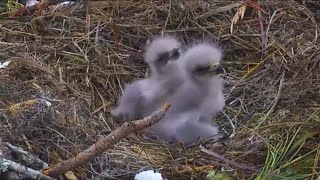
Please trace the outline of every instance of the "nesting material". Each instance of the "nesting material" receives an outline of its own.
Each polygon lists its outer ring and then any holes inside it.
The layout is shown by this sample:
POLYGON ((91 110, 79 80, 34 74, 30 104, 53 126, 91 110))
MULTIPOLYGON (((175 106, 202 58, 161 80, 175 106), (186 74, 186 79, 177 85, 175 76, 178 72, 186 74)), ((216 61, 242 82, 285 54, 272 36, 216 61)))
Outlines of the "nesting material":
MULTIPOLYGON (((206 143, 206 148, 238 163, 254 166, 269 175, 287 176, 286 172, 295 172, 291 177, 316 178, 317 169, 315 160, 319 159, 319 136, 311 136, 313 131, 319 132, 319 92, 320 82, 319 59, 320 53, 319 22, 319 2, 315 0, 305 1, 243 1, 247 3, 260 2, 259 6, 246 5, 244 17, 234 24, 232 34, 230 29, 233 18, 242 4, 238 1, 179 1, 155 1, 85 1, 89 7, 80 9, 78 5, 53 13, 43 14, 35 13, 34 17, 14 18, 0 18, 0 62, 11 61, 9 65, 0 71, 0 129, 3 140, 19 146, 50 164, 71 158, 76 154, 87 148, 119 125, 110 118, 110 111, 116 103, 126 84, 145 77, 147 66, 143 59, 143 51, 146 40, 163 32, 176 35, 188 45, 194 39, 214 39, 219 41, 224 50, 224 65, 226 72, 221 78, 226 82, 224 93, 226 97, 225 112, 214 119, 228 136, 233 131, 233 137, 225 140, 222 147, 206 143), (9 111, 12 106, 36 99, 45 99, 51 103, 50 108, 44 103, 33 103, 14 113, 9 111), (229 122, 235 123, 232 130, 229 122), (278 162, 276 166, 271 162, 278 162)), ((239 168, 200 151, 198 147, 172 150, 158 143, 151 143, 139 138, 128 137, 122 140, 111 149, 82 168, 72 171, 81 179, 96 177, 102 179, 133 179, 135 174, 142 168, 160 169, 163 177, 169 179, 202 179, 208 171, 223 169, 233 179, 251 179, 260 173, 239 168)))

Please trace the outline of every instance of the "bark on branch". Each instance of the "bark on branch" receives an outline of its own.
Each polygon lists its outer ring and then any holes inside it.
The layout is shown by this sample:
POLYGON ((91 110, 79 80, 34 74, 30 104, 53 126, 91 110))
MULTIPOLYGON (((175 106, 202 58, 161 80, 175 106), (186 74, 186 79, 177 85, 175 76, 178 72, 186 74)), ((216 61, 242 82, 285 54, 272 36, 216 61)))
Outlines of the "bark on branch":
POLYGON ((34 179, 47 180, 55 180, 55 179, 43 174, 40 172, 27 167, 13 161, 6 159, 2 157, 0 157, 0 161, 2 161, 2 163, 6 163, 8 166, 8 168, 16 172, 22 173, 23 174, 30 178, 34 179))
POLYGON ((52 5, 55 5, 64 2, 68 0, 51 0, 47 2, 41 2, 31 6, 23 6, 19 8, 19 9, 15 11, 10 13, 9 16, 12 17, 19 17, 33 14, 38 10, 42 10, 52 5))
POLYGON ((43 165, 42 166, 42 168, 47 168, 48 166, 48 164, 37 157, 29 153, 28 152, 21 149, 7 142, 6 141, 5 146, 6 146, 11 150, 14 152, 18 153, 27 157, 28 160, 29 158, 31 162, 35 162, 35 163, 43 165))
POLYGON ((62 174, 79 166, 82 165, 91 160, 111 147, 125 137, 129 135, 134 132, 139 131, 150 126, 151 126, 161 120, 165 115, 170 106, 169 104, 165 104, 162 108, 160 108, 153 113, 149 116, 142 119, 143 120, 138 120, 129 122, 125 122, 123 125, 112 132, 106 137, 102 139, 87 149, 80 153, 75 157, 43 170, 44 174, 51 176, 62 174))

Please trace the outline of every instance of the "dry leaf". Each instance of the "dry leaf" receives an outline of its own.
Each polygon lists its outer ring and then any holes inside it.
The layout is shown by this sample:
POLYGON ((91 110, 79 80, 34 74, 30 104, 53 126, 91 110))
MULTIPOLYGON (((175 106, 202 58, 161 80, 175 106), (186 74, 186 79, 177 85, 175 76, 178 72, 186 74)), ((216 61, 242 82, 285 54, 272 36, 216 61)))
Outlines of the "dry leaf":
POLYGON ((242 4, 238 9, 231 22, 230 32, 232 33, 233 32, 233 28, 234 24, 236 24, 238 21, 243 19, 244 17, 244 15, 246 11, 247 6, 246 4, 242 4))
POLYGON ((29 108, 35 104, 41 103, 40 102, 40 101, 36 99, 32 99, 34 100, 29 100, 14 104, 8 107, 7 110, 13 117, 19 112, 29 108))
POLYGON ((179 173, 198 173, 209 171, 215 168, 215 166, 210 164, 208 165, 200 166, 184 165, 181 167, 184 169, 180 170, 179 169, 179 173))
POLYGON ((68 172, 64 173, 64 176, 67 178, 65 179, 72 180, 79 180, 77 178, 72 171, 66 171, 68 172))
POLYGON ((146 156, 147 156, 146 152, 141 148, 137 146, 132 146, 131 149, 132 151, 140 155, 145 157, 146 156))

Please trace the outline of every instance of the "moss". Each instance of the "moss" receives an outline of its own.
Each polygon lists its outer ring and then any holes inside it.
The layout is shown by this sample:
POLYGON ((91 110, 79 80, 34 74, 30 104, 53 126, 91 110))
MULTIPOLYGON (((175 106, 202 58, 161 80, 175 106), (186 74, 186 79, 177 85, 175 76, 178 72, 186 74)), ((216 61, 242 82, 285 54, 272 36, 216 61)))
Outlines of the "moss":
POLYGON ((207 174, 206 178, 209 180, 231 180, 231 178, 222 172, 212 171, 211 171, 207 174))

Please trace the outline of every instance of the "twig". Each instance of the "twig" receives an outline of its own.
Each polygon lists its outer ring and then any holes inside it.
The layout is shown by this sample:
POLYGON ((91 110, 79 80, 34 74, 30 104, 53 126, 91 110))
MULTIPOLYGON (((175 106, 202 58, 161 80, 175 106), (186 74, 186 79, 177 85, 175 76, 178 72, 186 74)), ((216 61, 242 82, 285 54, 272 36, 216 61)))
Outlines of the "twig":
POLYGON ((273 22, 276 16, 277 15, 280 15, 284 13, 282 12, 281 12, 278 14, 276 14, 280 11, 283 11, 283 10, 281 7, 280 9, 276 9, 271 16, 269 20, 269 22, 267 26, 265 34, 266 38, 266 44, 268 44, 269 39, 268 41, 269 32, 271 25, 273 22))
POLYGON ((223 113, 225 117, 227 117, 228 120, 232 128, 232 133, 229 137, 231 138, 235 136, 236 134, 236 128, 234 124, 230 118, 227 114, 226 112, 222 111, 222 113, 223 113))
POLYGON ((42 164, 42 168, 47 168, 48 166, 48 164, 40 159, 34 156, 26 151, 23 150, 7 142, 4 144, 11 150, 17 153, 22 154, 26 156, 31 159, 40 164, 42 164))
POLYGON ((248 6, 249 6, 254 9, 258 11, 260 11, 267 15, 268 15, 268 14, 265 10, 260 7, 260 5, 259 5, 255 2, 250 1, 252 0, 247 0, 243 3, 246 4, 248 6))
POLYGON ((201 18, 206 18, 210 16, 216 15, 216 14, 224 12, 229 11, 232 9, 242 5, 244 3, 240 2, 234 2, 234 3, 226 5, 227 6, 218 7, 215 9, 213 9, 205 13, 204 13, 196 18, 196 20, 200 19, 201 18))
POLYGON ((112 29, 114 41, 115 46, 117 49, 118 50, 119 50, 119 46, 120 48, 119 43, 119 30, 113 18, 111 20, 112 25, 112 29))
POLYGON ((164 32, 165 31, 169 20, 171 15, 172 1, 170 0, 169 2, 169 6, 168 13, 164 26, 162 32, 164 32))
POLYGON ((253 167, 238 163, 232 160, 225 158, 225 157, 207 149, 201 145, 200 144, 201 151, 208 154, 213 156, 218 159, 228 164, 230 164, 237 167, 238 168, 246 170, 248 170, 256 172, 260 172, 261 171, 254 167, 253 167))
POLYGON ((165 114, 170 107, 170 105, 166 103, 163 107, 157 110, 149 116, 137 121, 125 122, 123 125, 112 132, 106 137, 102 139, 87 149, 80 153, 75 157, 60 163, 52 167, 43 170, 43 173, 49 176, 62 174, 77 167, 78 166, 82 165, 95 157, 111 147, 125 137, 136 131, 139 131, 150 126, 151 126, 161 120, 165 115, 165 114))
MULTIPOLYGON (((263 58, 263 57, 267 50, 266 47, 267 46, 266 35, 264 27, 263 18, 262 11, 260 10, 258 10, 259 24, 260 25, 261 37, 262 48, 263 50, 261 58, 263 58)), ((261 6, 259 5, 258 5, 259 7, 261 6)))
POLYGON ((32 149, 30 143, 29 143, 27 138, 26 138, 25 134, 22 134, 22 137, 29 151, 33 150, 32 149))
POLYGON ((266 114, 265 116, 264 116, 259 120, 260 122, 255 128, 254 130, 256 130, 264 123, 265 123, 266 120, 269 116, 274 110, 277 104, 278 104, 278 99, 279 101, 282 90, 284 81, 285 72, 283 72, 281 76, 281 78, 279 84, 278 91, 275 97, 274 103, 273 104, 269 110, 266 114))
POLYGON ((55 179, 43 174, 40 172, 27 167, 13 161, 5 159, 6 158, 0 157, 1 161, 2 161, 7 164, 9 169, 23 174, 29 177, 34 179, 47 180, 55 180, 55 179))

